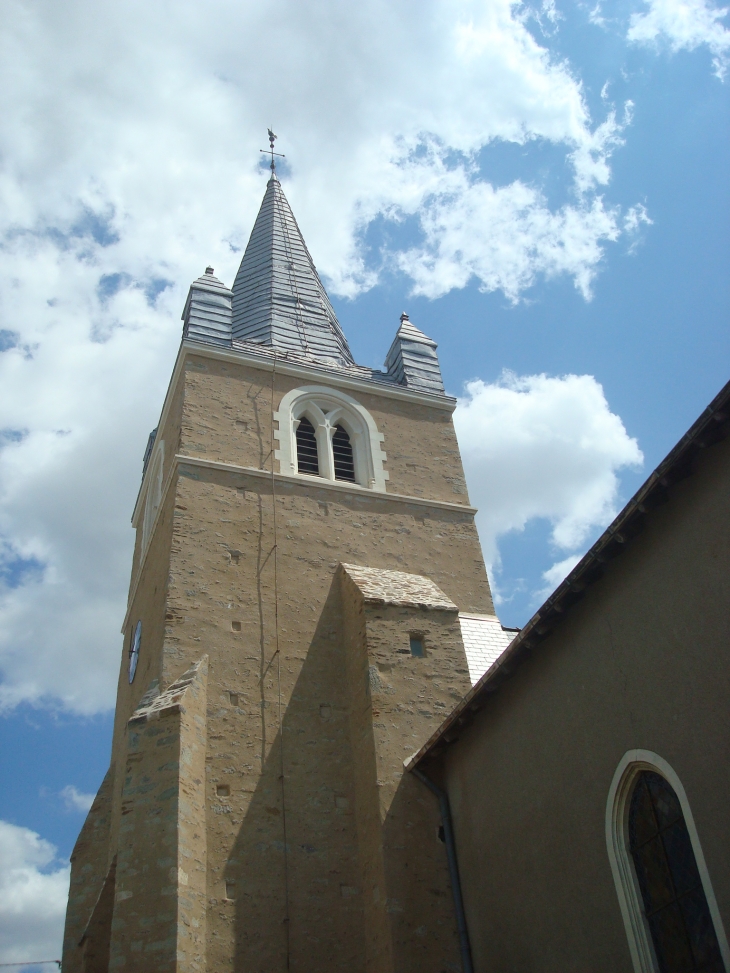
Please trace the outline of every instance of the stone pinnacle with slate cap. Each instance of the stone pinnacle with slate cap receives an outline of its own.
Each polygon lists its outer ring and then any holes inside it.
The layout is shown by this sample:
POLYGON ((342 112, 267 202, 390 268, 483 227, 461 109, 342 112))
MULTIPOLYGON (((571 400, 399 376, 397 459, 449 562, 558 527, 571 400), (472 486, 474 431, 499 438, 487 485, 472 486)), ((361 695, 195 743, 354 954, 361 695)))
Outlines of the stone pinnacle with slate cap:
POLYGON ((419 389, 444 394, 444 387, 436 352, 437 344, 422 332, 411 322, 407 313, 402 312, 398 331, 386 357, 385 364, 388 375, 400 384, 419 389))

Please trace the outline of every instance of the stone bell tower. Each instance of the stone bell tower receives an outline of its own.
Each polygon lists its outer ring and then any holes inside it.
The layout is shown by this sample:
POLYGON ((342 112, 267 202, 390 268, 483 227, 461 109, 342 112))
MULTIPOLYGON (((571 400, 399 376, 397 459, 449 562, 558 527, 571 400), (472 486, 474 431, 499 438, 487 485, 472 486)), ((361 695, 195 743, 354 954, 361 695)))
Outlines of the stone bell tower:
POLYGON ((403 772, 403 761, 424 743, 471 684, 466 649, 501 648, 505 640, 494 612, 451 417, 456 402, 444 393, 435 344, 403 316, 382 372, 356 365, 276 175, 272 174, 235 282, 230 290, 209 269, 192 284, 183 314, 183 339, 158 426, 150 438, 133 522, 136 534, 110 767, 74 849, 63 961, 64 971, 299 973, 439 973, 459 969, 457 934, 437 801, 421 783, 403 772))

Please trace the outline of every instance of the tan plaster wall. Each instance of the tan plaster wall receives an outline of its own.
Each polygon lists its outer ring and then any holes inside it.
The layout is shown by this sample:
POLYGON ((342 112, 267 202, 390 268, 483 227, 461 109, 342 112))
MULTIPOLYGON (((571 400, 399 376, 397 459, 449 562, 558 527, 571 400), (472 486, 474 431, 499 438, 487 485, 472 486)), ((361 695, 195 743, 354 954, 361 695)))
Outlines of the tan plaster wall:
POLYGON ((700 470, 671 490, 669 502, 648 516, 646 526, 553 633, 490 701, 444 759, 470 934, 477 973, 529 970, 539 973, 630 973, 632 966, 607 852, 604 825, 609 788, 622 755, 634 747, 656 752, 668 762, 684 784, 726 930, 730 922, 730 802, 728 711, 730 707, 730 490, 730 445, 727 441, 703 452, 700 470))

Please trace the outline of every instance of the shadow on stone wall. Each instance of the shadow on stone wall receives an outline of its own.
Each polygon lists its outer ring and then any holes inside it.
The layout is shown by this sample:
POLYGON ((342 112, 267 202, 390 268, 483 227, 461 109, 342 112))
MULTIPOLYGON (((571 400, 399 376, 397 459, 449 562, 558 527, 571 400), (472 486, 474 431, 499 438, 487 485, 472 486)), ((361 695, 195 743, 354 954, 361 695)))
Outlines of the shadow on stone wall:
MULTIPOLYGON (((283 719, 283 783, 281 732, 272 742, 228 862, 224 876, 233 911, 236 973, 273 973, 278 970, 310 973, 376 971, 366 939, 379 936, 392 941, 393 967, 399 973, 444 973, 460 968, 451 962, 457 946, 444 846, 438 837, 439 815, 437 802, 421 783, 406 774, 394 789, 381 826, 369 690, 348 676, 341 594, 335 577, 283 719), (363 887, 366 857, 379 859, 385 890, 363 887), (353 708, 367 721, 353 719, 353 708)), ((263 703, 277 704, 276 673, 263 703)), ((396 738, 394 750, 401 751, 404 743, 396 738)), ((286 649, 282 645, 282 667, 286 667, 286 649)), ((216 962, 209 946, 208 965, 216 962)), ((380 963, 376 973, 389 973, 380 963)))

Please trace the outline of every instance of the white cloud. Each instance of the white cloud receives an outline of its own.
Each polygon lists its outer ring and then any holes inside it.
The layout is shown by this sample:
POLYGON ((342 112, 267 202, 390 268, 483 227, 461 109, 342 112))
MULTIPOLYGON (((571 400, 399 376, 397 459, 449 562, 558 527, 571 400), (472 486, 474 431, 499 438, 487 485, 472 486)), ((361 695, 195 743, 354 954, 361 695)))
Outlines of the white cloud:
POLYGON ((73 785, 66 785, 58 794, 63 800, 67 810, 71 811, 88 812, 96 795, 87 793, 81 792, 73 785))
POLYGON ((703 45, 708 47, 713 57, 713 64, 717 77, 724 80, 730 61, 730 32, 721 22, 728 14, 728 7, 720 8, 704 0, 645 0, 648 10, 644 13, 636 13, 632 15, 627 36, 630 41, 643 44, 653 44, 661 40, 667 41, 673 53, 682 50, 692 51, 703 45))
POLYGON ((543 572, 542 577, 545 582, 545 587, 536 593, 536 599, 541 601, 547 598, 567 576, 578 563, 581 559, 581 555, 575 554, 553 564, 550 568, 543 572))
MULTIPOLYGON (((205 6, 181 1, 173 18, 161 7, 132 0, 120 5, 70 0, 61 18, 51 0, 29 5, 9 0, 4 37, 4 149, 9 158, 0 185, 8 225, 24 231, 77 228, 85 211, 107 217, 120 240, 105 248, 87 237, 81 245, 100 272, 110 268, 144 281, 155 274, 188 280, 209 257, 230 279, 236 262, 226 243, 244 244, 260 194, 261 179, 253 170, 267 122, 275 121, 294 171, 288 187, 315 254, 339 293, 354 293, 372 282, 355 235, 373 219, 418 213, 429 198, 448 191, 452 171, 482 184, 468 160, 493 139, 524 143, 540 138, 564 146, 581 187, 606 184, 615 122, 592 122, 577 78, 532 37, 520 5, 508 0, 412 0, 398 5, 372 0, 345 9, 334 0, 304 7, 292 0, 277 4, 215 0, 205 6), (445 165, 455 151, 466 161, 445 165), (211 22, 226 23, 226 30, 209 30, 211 22)), ((564 272, 585 272, 581 259, 564 272)))
POLYGON ((70 871, 69 867, 56 861, 56 848, 31 830, 0 820, 0 962, 6 963, 39 960, 60 959, 70 871))
POLYGON ((7 540, 2 559, 11 570, 19 558, 39 563, 15 586, 0 592, 0 663, 4 672, 0 706, 10 706, 22 700, 54 701, 78 713, 94 713, 112 704, 121 647, 119 634, 132 553, 132 531, 128 523, 141 473, 142 449, 161 403, 172 366, 177 335, 144 326, 151 316, 136 293, 123 294, 110 303, 106 324, 121 305, 139 302, 134 311, 140 329, 115 328, 106 342, 92 342, 83 334, 89 319, 76 319, 76 300, 83 288, 83 276, 70 267, 68 277, 58 286, 56 307, 31 314, 38 333, 38 349, 30 360, 17 348, 1 355, 5 381, 0 383, 0 411, 9 427, 29 430, 21 441, 8 443, 0 452, 0 530, 7 540))
MULTIPOLYGON (((467 384, 454 416, 472 502, 479 508, 478 524, 486 561, 491 567, 499 564, 498 538, 509 531, 522 530, 533 518, 545 518, 552 524, 551 544, 566 553, 580 550, 591 532, 608 524, 617 511, 619 469, 638 466, 644 459, 635 439, 629 437, 620 418, 611 412, 600 384, 590 375, 553 377, 538 375, 520 377, 506 371, 497 382, 490 384, 477 380, 467 384)), ((578 561, 567 557, 547 571, 545 579, 550 585, 578 561)))
MULTIPOLYGON (((607 244, 627 232, 624 217, 600 196, 610 177, 609 160, 626 120, 591 119, 579 78, 530 34, 526 8, 509 0, 365 0, 357 4, 213 0, 205 5, 183 0, 173 10, 143 1, 7 0, 0 35, 0 331, 12 333, 16 347, 0 353, 0 428, 9 430, 0 453, 0 567, 11 581, 0 587, 0 707, 28 700, 88 714, 113 705, 132 541, 128 520, 138 486, 147 431, 154 426, 174 359, 187 284, 210 261, 223 279, 231 282, 264 188, 257 164, 267 125, 273 123, 292 170, 285 187, 312 251, 336 293, 354 295, 376 282, 378 271, 363 249, 362 233, 375 219, 412 220, 422 233, 421 245, 382 256, 409 274, 418 293, 441 294, 476 277, 483 289, 502 289, 513 301, 538 278, 569 275, 586 296, 607 244), (523 144, 543 140, 562 148, 574 201, 552 209, 538 187, 516 179, 495 189, 476 166, 479 151, 498 140, 523 144)), ((541 14, 550 23, 554 6, 546 1, 541 14)))
POLYGON ((474 276, 480 281, 483 291, 500 289, 514 302, 540 273, 549 279, 569 270, 584 297, 590 298, 592 282, 602 255, 602 242, 616 240, 620 232, 616 211, 607 210, 599 197, 588 204, 568 205, 553 213, 538 192, 518 181, 496 190, 486 182, 470 183, 466 181, 453 192, 432 202, 421 218, 426 238, 424 246, 398 255, 398 264, 414 281, 414 292, 432 298, 441 296, 454 288, 464 287, 474 276))
POLYGON ((605 17, 603 16, 603 12, 600 0, 589 12, 589 22, 599 27, 605 27, 607 22, 605 17))

